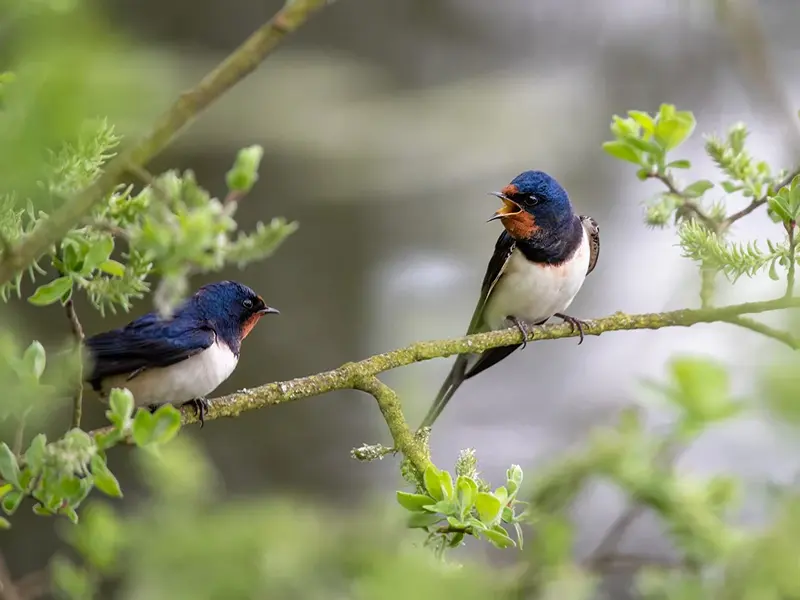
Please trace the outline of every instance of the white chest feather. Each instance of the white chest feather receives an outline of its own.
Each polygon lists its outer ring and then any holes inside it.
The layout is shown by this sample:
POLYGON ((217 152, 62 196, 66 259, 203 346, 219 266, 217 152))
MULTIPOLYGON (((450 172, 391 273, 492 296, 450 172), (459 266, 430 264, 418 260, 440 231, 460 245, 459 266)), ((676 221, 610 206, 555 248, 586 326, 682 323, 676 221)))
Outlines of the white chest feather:
POLYGON ((537 323, 549 318, 558 312, 564 312, 576 296, 586 278, 590 257, 589 238, 584 230, 582 243, 570 260, 558 266, 542 265, 528 261, 518 249, 514 250, 502 276, 496 285, 487 303, 483 317, 485 328, 494 330, 508 327, 507 317, 512 316, 529 323, 537 323))
POLYGON ((236 367, 238 359, 224 343, 217 342, 201 352, 183 361, 164 368, 147 369, 130 380, 125 376, 117 376, 103 380, 103 389, 107 390, 113 387, 127 388, 133 393, 136 406, 171 403, 177 405, 196 398, 204 397, 212 392, 232 374, 236 367))

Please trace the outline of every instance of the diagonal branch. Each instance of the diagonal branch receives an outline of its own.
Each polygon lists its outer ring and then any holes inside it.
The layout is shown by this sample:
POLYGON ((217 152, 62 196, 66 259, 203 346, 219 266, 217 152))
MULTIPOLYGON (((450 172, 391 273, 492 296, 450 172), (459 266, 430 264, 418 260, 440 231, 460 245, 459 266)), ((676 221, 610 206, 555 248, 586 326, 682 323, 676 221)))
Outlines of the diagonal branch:
MULTIPOLYGON (((358 362, 350 362, 332 370, 287 381, 266 384, 252 389, 245 389, 210 401, 205 421, 226 417, 237 417, 244 412, 321 395, 335 390, 356 389, 373 394, 386 421, 396 449, 412 461, 417 468, 427 466, 428 458, 418 437, 410 432, 396 393, 376 378, 377 374, 414 363, 461 354, 480 353, 489 349, 522 343, 522 335, 516 327, 445 340, 418 342, 403 348, 376 355, 358 362)), ((800 297, 783 297, 773 300, 745 303, 714 308, 686 309, 660 313, 628 314, 619 312, 604 318, 583 321, 583 334, 597 336, 611 331, 653 330, 671 327, 686 327, 702 323, 729 322, 747 314, 755 314, 792 308, 800 308, 800 297)), ((529 342, 574 337, 578 334, 569 323, 532 327, 528 337, 529 342)), ((197 415, 189 408, 183 408, 181 421, 185 424, 197 422, 197 415)), ((93 431, 93 435, 108 432, 109 427, 93 431)))
MULTIPOLYGON (((71 332, 73 337, 76 351, 81 354, 84 340, 84 334, 83 329, 74 307, 74 303, 72 297, 65 303, 65 309, 67 317, 70 323, 71 332)), ((77 387, 73 404, 73 412, 71 426, 74 428, 79 428, 81 423, 82 413, 83 391, 83 357, 79 355, 79 369, 77 387)))
POLYGON ((17 273, 42 255, 110 191, 130 165, 142 166, 157 155, 206 108, 254 70, 279 44, 285 37, 299 28, 313 15, 325 6, 330 0, 287 0, 284 6, 266 23, 256 31, 221 63, 201 80, 196 87, 183 93, 175 102, 156 122, 148 133, 108 163, 101 176, 90 186, 58 208, 50 217, 39 222, 33 230, 18 243, 4 251, 0 260, 0 283, 8 281, 17 273))

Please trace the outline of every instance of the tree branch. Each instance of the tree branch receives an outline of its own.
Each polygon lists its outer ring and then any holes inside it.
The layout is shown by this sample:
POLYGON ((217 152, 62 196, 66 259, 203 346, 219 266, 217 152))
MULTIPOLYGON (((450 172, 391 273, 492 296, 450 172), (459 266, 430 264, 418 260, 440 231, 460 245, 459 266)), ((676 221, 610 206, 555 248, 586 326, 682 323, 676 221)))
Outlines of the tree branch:
POLYGON ((717 232, 719 227, 718 223, 704 212, 697 204, 694 198, 690 197, 683 191, 678 188, 670 175, 659 173, 650 173, 648 177, 661 181, 667 188, 670 193, 681 198, 683 202, 682 208, 687 211, 693 214, 711 231, 717 232))
POLYGON ((314 14, 323 8, 330 0, 287 0, 284 6, 265 24, 255 32, 220 64, 203 78, 195 88, 183 93, 157 121, 149 132, 109 162, 101 176, 90 186, 58 208, 50 217, 39 222, 33 230, 18 243, 4 251, 0 260, 0 283, 8 281, 17 273, 42 255, 96 204, 111 191, 123 173, 132 165, 143 165, 159 153, 189 124, 207 107, 249 74, 272 52, 285 37, 299 28, 314 14))
POLYGON ((750 204, 743 209, 729 216, 722 222, 721 229, 725 231, 731 224, 748 215, 761 206, 767 203, 767 200, 770 195, 774 195, 784 187, 790 184, 793 179, 800 174, 800 166, 792 171, 773 188, 771 189, 771 193, 765 195, 757 200, 753 200, 750 204))
MULTIPOLYGON (((83 329, 75 310, 72 298, 70 298, 65 305, 66 314, 69 321, 73 338, 74 338, 76 351, 80 353, 83 345, 84 337, 83 329)), ((83 374, 83 363, 82 356, 79 355, 78 380, 78 388, 73 403, 73 412, 71 426, 74 428, 79 428, 81 423, 82 414, 83 374)))
POLYGON ((778 330, 767 325, 750 318, 742 316, 728 318, 724 321, 740 326, 781 342, 795 350, 800 349, 800 341, 789 333, 784 331, 778 330))
POLYGON ((399 398, 394 390, 382 382, 374 375, 355 378, 353 388, 371 394, 376 400, 389 429, 394 443, 394 448, 399 449, 413 465, 419 474, 423 473, 430 464, 430 459, 425 445, 418 440, 411 431, 406 421, 399 398))
MULTIPOLYGON (((396 393, 374 377, 380 373, 419 362, 461 354, 480 353, 488 349, 522 343, 522 335, 516 327, 444 340, 418 342, 403 348, 376 355, 358 362, 351 362, 332 370, 287 381, 266 384, 256 388, 243 390, 211 400, 205 417, 206 421, 224 417, 236 417, 244 412, 320 395, 336 390, 355 389, 366 391, 374 396, 386 420, 397 451, 401 452, 419 467, 427 465, 427 456, 423 456, 416 436, 410 433, 396 393)), ((669 327, 686 327, 701 323, 730 322, 740 316, 800 307, 800 298, 781 297, 773 300, 745 303, 714 308, 686 309, 660 313, 628 314, 619 312, 604 318, 583 321, 583 334, 597 336, 611 331, 654 330, 669 327)), ((568 322, 531 328, 528 342, 574 337, 578 334, 568 322)), ((182 408, 182 423, 187 424, 198 422, 197 416, 191 408, 182 408)), ((107 432, 109 427, 91 432, 95 434, 107 432)))

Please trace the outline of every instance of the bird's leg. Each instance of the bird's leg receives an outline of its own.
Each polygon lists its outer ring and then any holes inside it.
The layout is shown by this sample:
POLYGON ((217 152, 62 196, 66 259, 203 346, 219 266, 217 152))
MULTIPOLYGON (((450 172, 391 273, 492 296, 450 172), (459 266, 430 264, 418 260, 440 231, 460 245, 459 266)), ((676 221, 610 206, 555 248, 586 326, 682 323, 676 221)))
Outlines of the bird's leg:
POLYGON ((567 315, 562 313, 555 313, 554 316, 561 318, 566 323, 571 323, 573 331, 577 330, 579 333, 579 339, 578 346, 582 343, 584 339, 583 322, 579 319, 567 315))
POLYGON ((190 405, 193 407, 199 420, 201 429, 204 427, 205 417, 208 412, 209 406, 209 402, 206 398, 200 397, 188 401, 184 404, 190 405))
POLYGON ((521 348, 524 349, 527 344, 527 340, 529 333, 529 329, 527 324, 523 321, 513 316, 508 316, 507 319, 522 333, 523 339, 521 348))

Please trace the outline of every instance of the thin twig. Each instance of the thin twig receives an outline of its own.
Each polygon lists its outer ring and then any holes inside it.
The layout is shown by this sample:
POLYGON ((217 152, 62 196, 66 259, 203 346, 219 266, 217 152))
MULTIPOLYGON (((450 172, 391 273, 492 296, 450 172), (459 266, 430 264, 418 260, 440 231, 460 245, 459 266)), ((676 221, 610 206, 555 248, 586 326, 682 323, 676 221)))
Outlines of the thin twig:
POLYGON ((789 263, 787 269, 787 278, 786 297, 790 297, 793 295, 795 286, 796 264, 797 259, 796 252, 797 241, 795 231, 797 224, 793 219, 786 227, 789 245, 789 263))
POLYGON ((613 569, 640 569, 646 567, 660 567, 668 569, 680 569, 684 567, 683 563, 677 560, 664 557, 636 554, 615 553, 607 555, 594 562, 589 568, 596 571, 607 571, 613 569))
POLYGON ((430 463, 430 459, 424 445, 415 436, 409 428, 403 412, 401 403, 395 391, 381 381, 374 374, 354 379, 353 388, 368 393, 374 397, 391 433, 395 448, 401 449, 402 453, 414 466, 418 473, 424 473, 430 463))
POLYGON ((750 318, 742 316, 727 318, 726 322, 748 329, 761 334, 765 336, 781 342, 795 350, 800 349, 800 341, 789 333, 776 329, 750 318))
MULTIPOLYGON (((348 363, 336 369, 287 381, 272 383, 241 391, 211 400, 205 417, 206 421, 224 417, 236 417, 244 412, 321 395, 335 390, 352 389, 367 377, 415 363, 460 354, 480 353, 490 349, 522 343, 522 335, 516 327, 451 339, 419 342, 406 347, 370 357, 361 361, 348 363)), ((670 327, 687 327, 702 323, 728 322, 734 317, 800 307, 800 297, 783 298, 711 308, 687 309, 661 313, 627 314, 619 312, 604 318, 583 321, 583 333, 587 336, 596 336, 613 331, 654 330, 670 327)), ((579 333, 568 323, 530 328, 528 342, 575 337, 579 333)), ((195 412, 185 407, 182 411, 182 422, 186 424, 198 422, 195 412)), ((405 436, 399 428, 391 431, 393 438, 405 436)), ((107 432, 108 427, 92 433, 107 432)), ((387 423, 391 427, 399 427, 397 423, 387 423)), ((379 406, 384 401, 378 398, 379 406)), ((397 447, 402 453, 405 448, 397 447)))
POLYGON ((95 182, 80 193, 64 203, 49 217, 38 222, 34 229, 0 258, 0 284, 8 281, 44 253, 114 188, 119 179, 130 165, 143 165, 157 155, 206 108, 248 75, 290 34, 294 32, 330 2, 326 0, 288 0, 278 12, 200 81, 195 88, 181 94, 171 107, 159 118, 148 133, 105 165, 103 172, 95 182))
POLYGON ((798 167, 791 172, 766 194, 757 200, 753 200, 750 204, 743 209, 727 217, 721 224, 721 229, 724 230, 730 227, 730 225, 753 212, 753 211, 767 203, 768 197, 776 194, 783 188, 790 184, 794 178, 800 174, 800 167, 798 167))
POLYGON ((648 177, 661 181, 667 188, 670 193, 681 198, 683 202, 682 208, 692 213, 711 231, 717 231, 719 225, 699 207, 694 198, 689 196, 683 191, 678 189, 671 175, 659 173, 651 173, 648 177))
POLYGON ((84 338, 84 334, 82 326, 75 310, 72 298, 70 298, 65 305, 66 314, 70 323, 71 330, 75 345, 76 350, 79 354, 78 381, 78 389, 75 396, 73 404, 73 412, 71 424, 72 428, 79 428, 81 423, 82 413, 83 389, 83 362, 81 354, 84 338))
MULTIPOLYGON (((637 503, 631 503, 623 511, 610 527, 595 549, 583 562, 590 569, 597 569, 611 557, 617 554, 617 548, 630 527, 647 509, 644 505, 637 503)), ((671 437, 664 440, 663 444, 656 458, 656 462, 660 462, 662 468, 669 469, 687 448, 686 446, 679 446, 671 437)))

